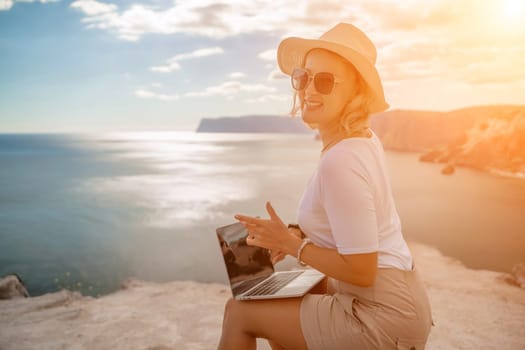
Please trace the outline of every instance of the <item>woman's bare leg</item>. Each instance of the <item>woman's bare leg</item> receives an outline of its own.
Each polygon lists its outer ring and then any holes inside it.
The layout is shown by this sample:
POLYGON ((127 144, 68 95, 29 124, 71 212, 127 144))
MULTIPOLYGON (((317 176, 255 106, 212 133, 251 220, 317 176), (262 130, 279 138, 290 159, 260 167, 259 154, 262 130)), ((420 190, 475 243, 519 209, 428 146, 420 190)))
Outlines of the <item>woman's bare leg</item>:
POLYGON ((227 350, 244 349, 248 350, 256 348, 256 338, 264 338, 270 340, 272 348, 276 345, 276 349, 307 349, 300 323, 300 312, 301 298, 291 298, 289 299, 263 300, 257 301, 239 301, 231 299, 226 303, 221 339, 218 348, 220 350, 227 350))

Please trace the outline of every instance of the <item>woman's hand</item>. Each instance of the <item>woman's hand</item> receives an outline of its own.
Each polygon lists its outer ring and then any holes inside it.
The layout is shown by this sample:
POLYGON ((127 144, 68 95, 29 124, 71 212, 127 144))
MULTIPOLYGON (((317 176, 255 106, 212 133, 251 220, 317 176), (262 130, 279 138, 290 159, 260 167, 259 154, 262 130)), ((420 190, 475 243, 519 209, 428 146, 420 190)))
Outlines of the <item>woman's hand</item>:
POLYGON ((272 264, 274 265, 279 262, 283 260, 285 258, 286 254, 279 250, 278 251, 272 250, 270 250, 270 256, 272 264))
MULTIPOLYGON (((287 255, 280 250, 270 250, 272 264, 274 265, 278 262, 282 261, 285 257, 287 255)), ((300 229, 292 227, 289 227, 288 230, 289 233, 301 239, 303 238, 302 233, 300 229)))
MULTIPOLYGON (((279 262, 283 260, 285 257, 287 255, 280 250, 276 251, 277 250, 270 250, 270 254, 272 263, 274 265, 279 262)), ((301 239, 303 239, 303 235, 302 231, 298 228, 292 227, 288 227, 288 232, 293 235, 301 239)))
POLYGON ((262 219, 238 214, 234 217, 241 222, 246 228, 248 232, 248 236, 246 240, 247 244, 262 247, 270 250, 272 262, 274 264, 283 259, 286 254, 291 254, 296 246, 300 245, 300 233, 299 235, 289 230, 277 214, 269 202, 265 206, 271 219, 262 219))

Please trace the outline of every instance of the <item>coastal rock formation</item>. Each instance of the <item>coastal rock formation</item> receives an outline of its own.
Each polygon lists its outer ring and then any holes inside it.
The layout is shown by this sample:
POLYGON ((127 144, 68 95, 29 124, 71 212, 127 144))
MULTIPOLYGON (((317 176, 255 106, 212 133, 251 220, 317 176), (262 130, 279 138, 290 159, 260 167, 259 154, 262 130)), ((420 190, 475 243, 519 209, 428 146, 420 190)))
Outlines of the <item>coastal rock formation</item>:
POLYGON ((505 173, 525 173, 525 110, 519 110, 512 113, 495 115, 479 121, 465 132, 463 136, 452 143, 429 152, 421 157, 422 161, 440 162, 470 167, 485 170, 492 170, 505 173))
POLYGON ((394 150, 423 152, 420 161, 447 163, 444 173, 450 173, 454 165, 463 166, 505 174, 525 174, 525 106, 478 106, 446 112, 435 112, 396 110, 374 115, 371 121, 371 126, 381 139, 385 148, 394 150))
MULTIPOLYGON (((216 348, 220 335, 224 304, 231 295, 229 287, 219 284, 206 284, 188 281, 181 281, 161 284, 134 280, 129 280, 120 291, 99 298, 83 297, 78 293, 65 290, 32 298, 0 300, 0 349, 6 350, 43 349, 127 349, 134 350, 157 349, 170 350, 187 349, 206 350, 216 348)), ((417 268, 427 288, 435 322, 427 346, 428 350, 463 349, 498 349, 502 350, 525 349, 525 290, 504 282, 497 272, 467 269, 457 261, 443 256, 435 249, 419 244, 409 243, 417 268)), ((257 349, 270 349, 266 341, 261 340, 257 349)))
POLYGON ((452 117, 449 112, 420 111, 414 110, 394 110, 376 114, 371 117, 371 127, 381 140, 385 149, 407 152, 423 152, 438 146, 449 144, 461 136, 464 130, 474 124, 475 115, 470 113, 460 114, 461 118, 452 117))
POLYGON ((465 137, 465 132, 480 123, 492 118, 512 118, 525 112, 525 106, 475 106, 444 112, 408 110, 393 110, 376 114, 371 117, 371 126, 376 133, 380 137, 385 148, 402 151, 419 152, 427 152, 437 147, 449 145, 456 142, 461 142, 465 137))
POLYGON ((8 275, 0 278, 0 299, 7 299, 22 298, 29 297, 29 294, 23 282, 19 276, 15 274, 11 274, 13 275, 8 275))

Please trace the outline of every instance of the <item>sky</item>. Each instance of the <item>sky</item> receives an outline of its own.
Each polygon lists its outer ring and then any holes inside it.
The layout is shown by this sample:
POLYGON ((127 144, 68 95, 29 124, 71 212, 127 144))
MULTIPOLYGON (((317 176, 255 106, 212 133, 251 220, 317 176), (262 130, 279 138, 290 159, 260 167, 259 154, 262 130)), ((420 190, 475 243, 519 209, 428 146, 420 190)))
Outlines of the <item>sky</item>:
POLYGON ((291 107, 291 89, 288 78, 278 71, 275 50, 283 38, 293 36, 316 38, 339 22, 353 23, 367 33, 377 47, 378 55, 377 65, 391 109, 408 109, 444 111, 476 105, 501 104, 525 104, 525 0, 402 0, 356 0, 266 1, 156 0, 108 1, 86 0, 0 0, 0 133, 27 132, 167 131, 196 129, 201 118, 263 114, 287 115, 291 107))

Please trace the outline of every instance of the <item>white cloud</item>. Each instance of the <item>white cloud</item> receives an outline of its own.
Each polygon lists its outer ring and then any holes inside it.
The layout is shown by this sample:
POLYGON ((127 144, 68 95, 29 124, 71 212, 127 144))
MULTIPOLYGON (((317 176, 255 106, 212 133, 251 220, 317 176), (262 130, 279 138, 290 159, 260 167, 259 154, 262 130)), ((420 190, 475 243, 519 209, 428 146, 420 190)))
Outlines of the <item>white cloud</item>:
POLYGON ((228 77, 232 79, 241 79, 246 77, 246 75, 244 73, 240 72, 233 72, 228 75, 228 77))
POLYGON ((171 34, 182 33, 219 39, 240 34, 247 34, 255 32, 265 32, 303 34, 314 34, 318 36, 327 26, 332 25, 338 20, 344 19, 348 21, 360 20, 359 16, 355 14, 355 6, 335 0, 312 1, 306 4, 299 4, 295 2, 284 0, 279 0, 260 2, 253 2, 241 0, 175 0, 172 6, 164 9, 135 4, 124 10, 111 12, 111 16, 107 14, 102 16, 88 12, 86 8, 78 7, 86 16, 83 21, 88 24, 88 28, 96 28, 113 32, 121 39, 133 41, 139 40, 145 33, 171 34))
POLYGON ((277 57, 277 50, 275 49, 269 49, 258 54, 258 58, 269 61, 275 62, 277 57))
POLYGON ((187 53, 179 54, 171 58, 172 61, 178 61, 190 59, 194 58, 210 56, 224 53, 224 50, 220 47, 212 47, 210 48, 198 49, 192 52, 187 53))
POLYGON ((30 3, 34 2, 47 3, 57 2, 61 0, 0 0, 0 11, 6 11, 11 9, 15 2, 20 2, 30 3))
POLYGON ((288 79, 289 77, 281 72, 281 71, 278 67, 274 67, 274 68, 268 75, 267 80, 269 81, 285 79, 288 79))
POLYGON ((180 70, 181 68, 179 61, 210 56, 224 53, 223 49, 219 47, 213 47, 207 48, 200 49, 187 53, 178 54, 167 60, 167 62, 165 65, 157 66, 150 67, 150 70, 161 73, 167 73, 172 72, 176 70, 180 70))
POLYGON ((0 11, 5 10, 9 10, 13 5, 13 1, 11 0, 0 0, 0 11))
POLYGON ((276 91, 276 88, 266 86, 262 84, 243 84, 238 81, 227 81, 219 85, 208 87, 205 90, 197 92, 188 92, 183 96, 190 97, 198 97, 221 96, 231 96, 236 95, 242 92, 255 93, 265 93, 272 92, 276 91))
POLYGON ((179 99, 179 95, 177 94, 173 95, 169 95, 152 92, 148 90, 142 89, 139 89, 135 90, 135 96, 142 98, 149 99, 155 99, 165 101, 174 101, 179 99))
POLYGON ((155 72, 164 73, 168 73, 172 72, 176 70, 180 70, 181 68, 180 64, 178 62, 172 61, 174 62, 169 62, 165 65, 161 66, 156 66, 150 67, 150 70, 155 72))
POLYGON ((70 7, 80 10, 85 14, 89 16, 94 16, 106 13, 113 12, 117 10, 117 5, 100 2, 93 0, 76 0, 70 4, 70 7))
POLYGON ((287 101, 291 99, 291 97, 287 95, 283 95, 267 94, 269 95, 265 95, 258 97, 245 99, 244 101, 248 103, 265 103, 271 101, 287 101))

